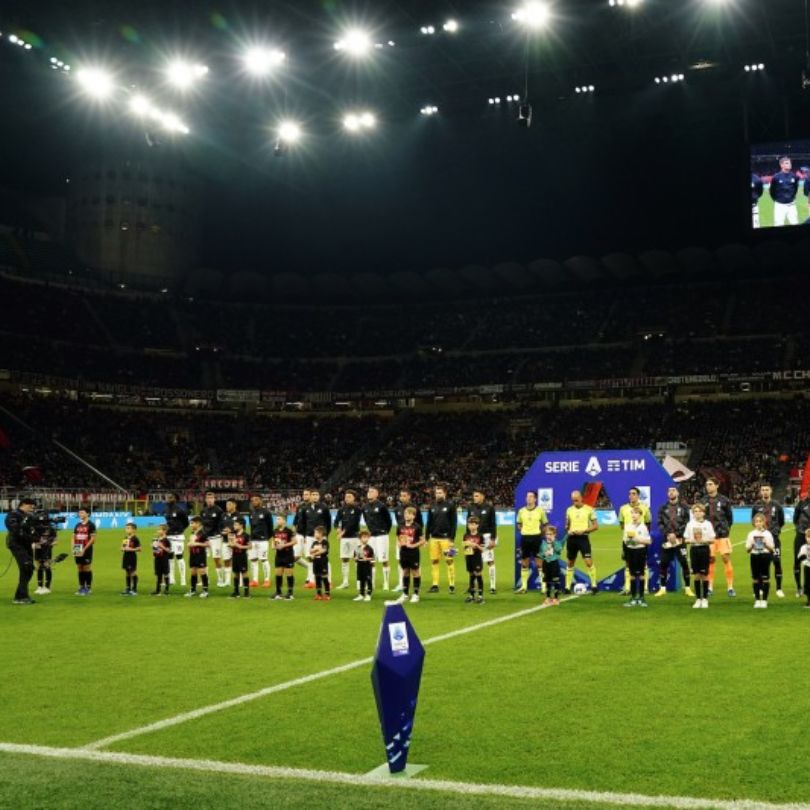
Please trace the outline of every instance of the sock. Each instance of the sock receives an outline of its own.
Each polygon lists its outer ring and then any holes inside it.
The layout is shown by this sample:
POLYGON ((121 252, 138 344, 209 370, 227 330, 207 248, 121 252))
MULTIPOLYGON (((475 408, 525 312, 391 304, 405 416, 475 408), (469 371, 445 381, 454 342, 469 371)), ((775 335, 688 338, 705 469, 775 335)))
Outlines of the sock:
POLYGON ((371 566, 371 570, 370 575, 371 579, 372 587, 376 587, 376 578, 377 568, 376 564, 372 563, 371 566))
POLYGON ((631 577, 629 569, 626 566, 624 574, 624 590, 627 591, 631 590, 631 577))
POLYGON ((292 596, 294 585, 294 575, 287 575, 287 582, 288 594, 292 596))
POLYGON ((409 593, 411 578, 409 574, 403 574, 403 592, 406 596, 409 593))
POLYGON ((552 596, 552 583, 549 579, 546 583, 546 588, 547 598, 551 598, 552 596))
POLYGON ((131 588, 132 592, 137 592, 138 582, 138 577, 135 573, 132 576, 132 586, 131 588))
POLYGON ((165 593, 168 595, 171 582, 171 579, 169 575, 164 575, 164 585, 165 593))
POLYGON ((202 588, 203 592, 207 593, 209 586, 209 579, 207 573, 203 573, 201 576, 202 588))
POLYGON ((763 593, 762 599, 767 602, 769 596, 770 586, 770 580, 765 580, 762 584, 762 595, 763 593))
POLYGON ((196 593, 198 578, 196 574, 192 574, 190 580, 190 590, 192 593, 196 593))
POLYGON ((802 591, 801 575, 801 571, 798 567, 794 569, 794 578, 797 590, 798 591, 802 591))
POLYGON ((759 580, 754 580, 752 583, 753 591, 755 596, 755 600, 759 601, 762 597, 761 593, 762 591, 762 582, 759 580))
POLYGON ((182 557, 177 560, 178 571, 180 579, 181 585, 185 586, 186 580, 186 562, 182 557))
POLYGON ((316 574, 315 577, 316 590, 318 595, 322 595, 322 578, 320 574, 316 574))
POLYGON ((691 579, 690 572, 687 566, 682 569, 682 574, 685 587, 689 588, 691 583, 690 582, 691 579))
POLYGON ((447 567, 448 585, 450 587, 455 587, 456 574, 454 562, 451 560, 447 567))
POLYGON ((270 565, 269 561, 263 561, 262 566, 264 578, 265 583, 270 581, 270 565))
POLYGON ((127 592, 131 590, 131 578, 129 574, 128 573, 125 577, 125 589, 127 592))
POLYGON ((348 579, 349 575, 350 565, 348 561, 341 561, 341 568, 342 584, 348 585, 348 579))
POLYGON ((774 571, 776 582, 776 589, 781 591, 782 587, 783 574, 782 571, 781 558, 774 558, 774 571))
POLYGON ((242 574, 242 579, 244 596, 249 596, 249 585, 250 581, 246 572, 242 574))
POLYGON ((281 595, 282 593, 283 575, 275 575, 276 595, 281 595))
MULTIPOLYGON (((440 578, 440 572, 439 563, 431 565, 431 570, 432 586, 438 587, 440 578)), ((403 587, 406 578, 407 577, 403 576, 403 587)))
POLYGON ((574 570, 573 565, 569 565, 566 570, 565 577, 565 589, 570 590, 573 582, 574 570))
POLYGON ((469 580, 468 594, 473 595, 475 590, 475 583, 476 579, 474 575, 470 573, 469 580))
POLYGON ((421 576, 415 576, 413 579, 413 584, 414 586, 413 591, 415 595, 419 594, 421 586, 421 576))
POLYGON ((489 585, 491 590, 495 590, 496 586, 496 568, 494 564, 490 564, 488 568, 489 576, 489 585))
POLYGON ((597 586, 597 573, 595 564, 592 564, 588 569, 588 573, 592 589, 595 589, 597 586))
POLYGON ((313 565, 311 562, 307 562, 307 582, 312 582, 314 578, 313 569, 313 565))
POLYGON ((714 577, 715 569, 715 558, 711 557, 709 564, 708 581, 708 589, 713 590, 714 577))
POLYGON ((390 583, 390 568, 388 565, 384 565, 382 569, 383 577, 383 589, 388 591, 390 583))
POLYGON ((528 567, 524 568, 521 568, 521 589, 527 589, 528 585, 529 575, 530 577, 530 571, 528 567))
POLYGON ((701 579, 697 579, 695 583, 695 590, 696 598, 699 599, 705 598, 704 597, 706 586, 706 581, 701 579))
POLYGON ((50 589, 52 582, 53 573, 53 569, 49 566, 45 570, 45 587, 50 589))
POLYGON ((401 566, 402 565, 398 565, 398 586, 401 590, 403 583, 403 570, 401 566))
POLYGON ((92 584, 93 575, 92 571, 87 571, 89 572, 85 572, 85 576, 86 586, 89 590, 91 588, 92 584))
POLYGON ((645 577, 642 576, 638 578, 637 588, 638 598, 643 600, 645 592, 645 577))
POLYGON ((632 599, 636 599, 636 586, 637 582, 635 577, 630 579, 629 586, 630 595, 632 599))
POLYGON ((734 583, 734 577, 733 566, 730 559, 724 562, 724 568, 726 580, 726 585, 727 589, 733 589, 734 583))
POLYGON ((258 581, 259 569, 259 565, 258 561, 251 563, 252 579, 254 581, 258 581))
POLYGON ((44 582, 44 567, 40 565, 37 569, 37 582, 39 587, 42 587, 44 582))
POLYGON ((80 590, 84 588, 84 572, 82 571, 77 571, 78 583, 79 588, 80 590))
POLYGON ((668 571, 667 567, 662 566, 659 570, 659 589, 663 588, 666 589, 666 582, 668 571))
POLYGON ((162 576, 157 574, 156 579, 155 593, 159 593, 161 589, 162 581, 162 576))
POLYGON ((479 596, 483 596, 483 577, 480 573, 477 577, 478 587, 478 592, 479 596))

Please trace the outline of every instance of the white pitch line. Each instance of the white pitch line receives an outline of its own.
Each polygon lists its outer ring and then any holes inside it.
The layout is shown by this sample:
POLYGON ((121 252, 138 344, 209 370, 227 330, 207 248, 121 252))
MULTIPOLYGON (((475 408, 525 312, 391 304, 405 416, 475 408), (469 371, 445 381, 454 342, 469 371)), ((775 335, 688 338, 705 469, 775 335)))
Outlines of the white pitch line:
POLYGON ((19 754, 54 759, 88 761, 110 764, 215 773, 344 785, 366 788, 424 792, 444 792, 458 795, 489 796, 548 802, 589 802, 593 804, 671 808, 679 810, 810 810, 810 805, 803 803, 782 803, 659 795, 655 796, 639 794, 497 784, 482 784, 444 780, 422 779, 397 779, 344 772, 257 765, 245 763, 176 758, 90 750, 86 748, 63 748, 7 743, 0 743, 0 753, 19 754))
MULTIPOLYGON (((373 663, 373 657, 366 657, 335 667, 267 687, 220 702, 195 709, 140 727, 91 742, 81 747, 88 750, 98 750, 119 742, 180 724, 274 694, 334 675, 341 674, 373 663)), ((424 640, 422 645, 428 645, 480 630, 535 613, 549 606, 541 605, 525 609, 424 640)), ((571 596, 560 601, 567 601, 579 597, 571 596)))

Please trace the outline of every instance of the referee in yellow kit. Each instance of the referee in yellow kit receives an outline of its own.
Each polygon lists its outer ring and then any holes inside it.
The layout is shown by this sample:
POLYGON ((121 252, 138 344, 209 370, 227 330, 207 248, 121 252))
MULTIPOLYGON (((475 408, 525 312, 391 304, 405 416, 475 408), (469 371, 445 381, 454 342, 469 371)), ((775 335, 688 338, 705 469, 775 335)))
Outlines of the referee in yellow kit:
POLYGON ((538 558, 543 530, 548 521, 545 511, 537 505, 537 494, 533 491, 527 491, 526 496, 526 505, 518 511, 516 523, 521 536, 521 583, 516 589, 517 593, 526 594, 531 562, 534 561, 538 584, 542 592, 541 567, 538 558))
POLYGON ((576 490, 571 493, 572 504, 566 511, 566 528, 567 538, 566 543, 567 559, 566 582, 565 592, 570 594, 573 582, 574 570, 577 555, 581 554, 587 568, 591 586, 591 592, 594 596, 597 592, 596 568, 593 562, 590 538, 590 534, 598 529, 595 510, 589 505, 584 503, 581 491, 576 490))

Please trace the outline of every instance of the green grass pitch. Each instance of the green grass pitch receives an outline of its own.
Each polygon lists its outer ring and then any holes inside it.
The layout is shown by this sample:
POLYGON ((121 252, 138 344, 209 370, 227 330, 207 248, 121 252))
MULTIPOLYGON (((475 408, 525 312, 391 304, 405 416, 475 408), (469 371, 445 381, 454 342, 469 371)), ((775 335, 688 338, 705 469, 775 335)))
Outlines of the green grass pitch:
MULTIPOLYGON (((808 680, 810 613, 797 598, 788 565, 785 600, 772 599, 768 611, 753 611, 748 561, 739 544, 734 554, 738 598, 726 598, 721 565, 710 610, 696 612, 683 594, 651 599, 649 610, 623 610, 619 594, 588 596, 428 646, 410 761, 430 766, 418 778, 519 786, 793 803, 810 800, 805 734, 810 708, 808 680)), ((89 598, 75 597, 75 567, 70 559, 55 568, 54 592, 29 609, 10 604, 15 568, 0 580, 0 656, 3 678, 0 742, 74 748, 185 712, 373 655, 385 595, 378 592, 371 604, 351 602, 353 591, 339 591, 331 603, 317 603, 298 585, 294 603, 269 602, 262 588, 252 601, 232 601, 214 587, 208 602, 181 598, 151 599, 151 559, 145 550, 141 563, 141 596, 121 598, 120 531, 102 531, 97 541, 94 592, 89 598)), ((384 761, 367 664, 215 713, 110 745, 110 751, 366 774, 384 761)), ((512 807, 529 805, 528 800, 401 790, 41 758, 0 752, 0 805, 64 808, 206 807, 407 807, 512 807)), ((466 605, 459 594, 428 595, 407 610, 422 640, 540 604, 539 594, 513 595, 512 538, 501 529, 498 594, 482 605, 466 605)), ((619 530, 604 527, 595 536, 594 553, 601 577, 619 566, 619 530)), ((604 807, 604 803, 554 801, 544 806, 564 809, 604 807)), ((461 592, 466 582, 461 558, 456 563, 461 592)), ((732 537, 738 544, 746 530, 740 525, 732 537)))

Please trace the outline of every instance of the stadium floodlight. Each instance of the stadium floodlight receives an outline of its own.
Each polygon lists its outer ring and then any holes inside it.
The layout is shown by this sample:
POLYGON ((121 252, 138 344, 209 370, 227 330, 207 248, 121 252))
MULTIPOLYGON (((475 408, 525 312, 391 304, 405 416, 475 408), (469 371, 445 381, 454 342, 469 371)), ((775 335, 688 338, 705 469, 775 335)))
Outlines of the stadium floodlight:
POLYGON ((173 113, 161 113, 158 117, 165 130, 171 133, 189 134, 189 128, 182 122, 178 116, 173 113))
POLYGON ((459 29, 459 24, 457 20, 453 19, 448 19, 443 25, 443 30, 448 33, 457 33, 459 29))
POLYGON ((424 35, 431 35, 435 34, 435 27, 432 25, 428 25, 420 27, 420 32, 424 35))
POLYGON ((131 112, 137 115, 142 116, 150 114, 153 110, 152 104, 150 102, 145 96, 139 94, 132 97, 129 102, 129 108, 131 112))
POLYGON ((113 78, 110 73, 101 68, 93 67, 81 68, 76 73, 76 78, 84 92, 88 95, 98 100, 103 100, 107 98, 111 95, 114 88, 113 78))
POLYGON ((420 114, 427 116, 433 116, 437 114, 439 110, 438 106, 432 105, 427 105, 420 109, 420 114))
POLYGON ((187 89, 209 72, 207 66, 200 64, 193 64, 180 60, 174 60, 167 65, 166 74, 169 81, 172 85, 182 90, 187 89))
POLYGON ((343 124, 345 129, 351 132, 356 132, 364 130, 373 129, 376 125, 376 118, 374 114, 369 111, 365 111, 357 113, 350 113, 345 116, 343 120, 343 124))
POLYGON ((279 140, 287 144, 295 143, 300 140, 302 133, 300 125, 294 121, 288 120, 280 123, 277 132, 279 140))
POLYGON ((15 44, 18 42, 18 38, 15 34, 11 34, 10 36, 9 34, 8 40, 11 44, 15 44))
POLYGON ((511 14, 512 19, 532 29, 540 29, 545 27, 548 23, 550 19, 550 11, 548 5, 543 2, 527 2, 520 8, 511 14))
POLYGON ((354 57, 364 57, 373 49, 373 43, 369 33, 361 29, 356 28, 348 30, 344 35, 343 38, 334 43, 334 48, 339 51, 344 52, 354 57))
POLYGON ((273 70, 284 62, 286 58, 286 54, 279 50, 256 46, 250 48, 244 53, 243 60, 244 66, 248 73, 260 77, 268 76, 273 70))

